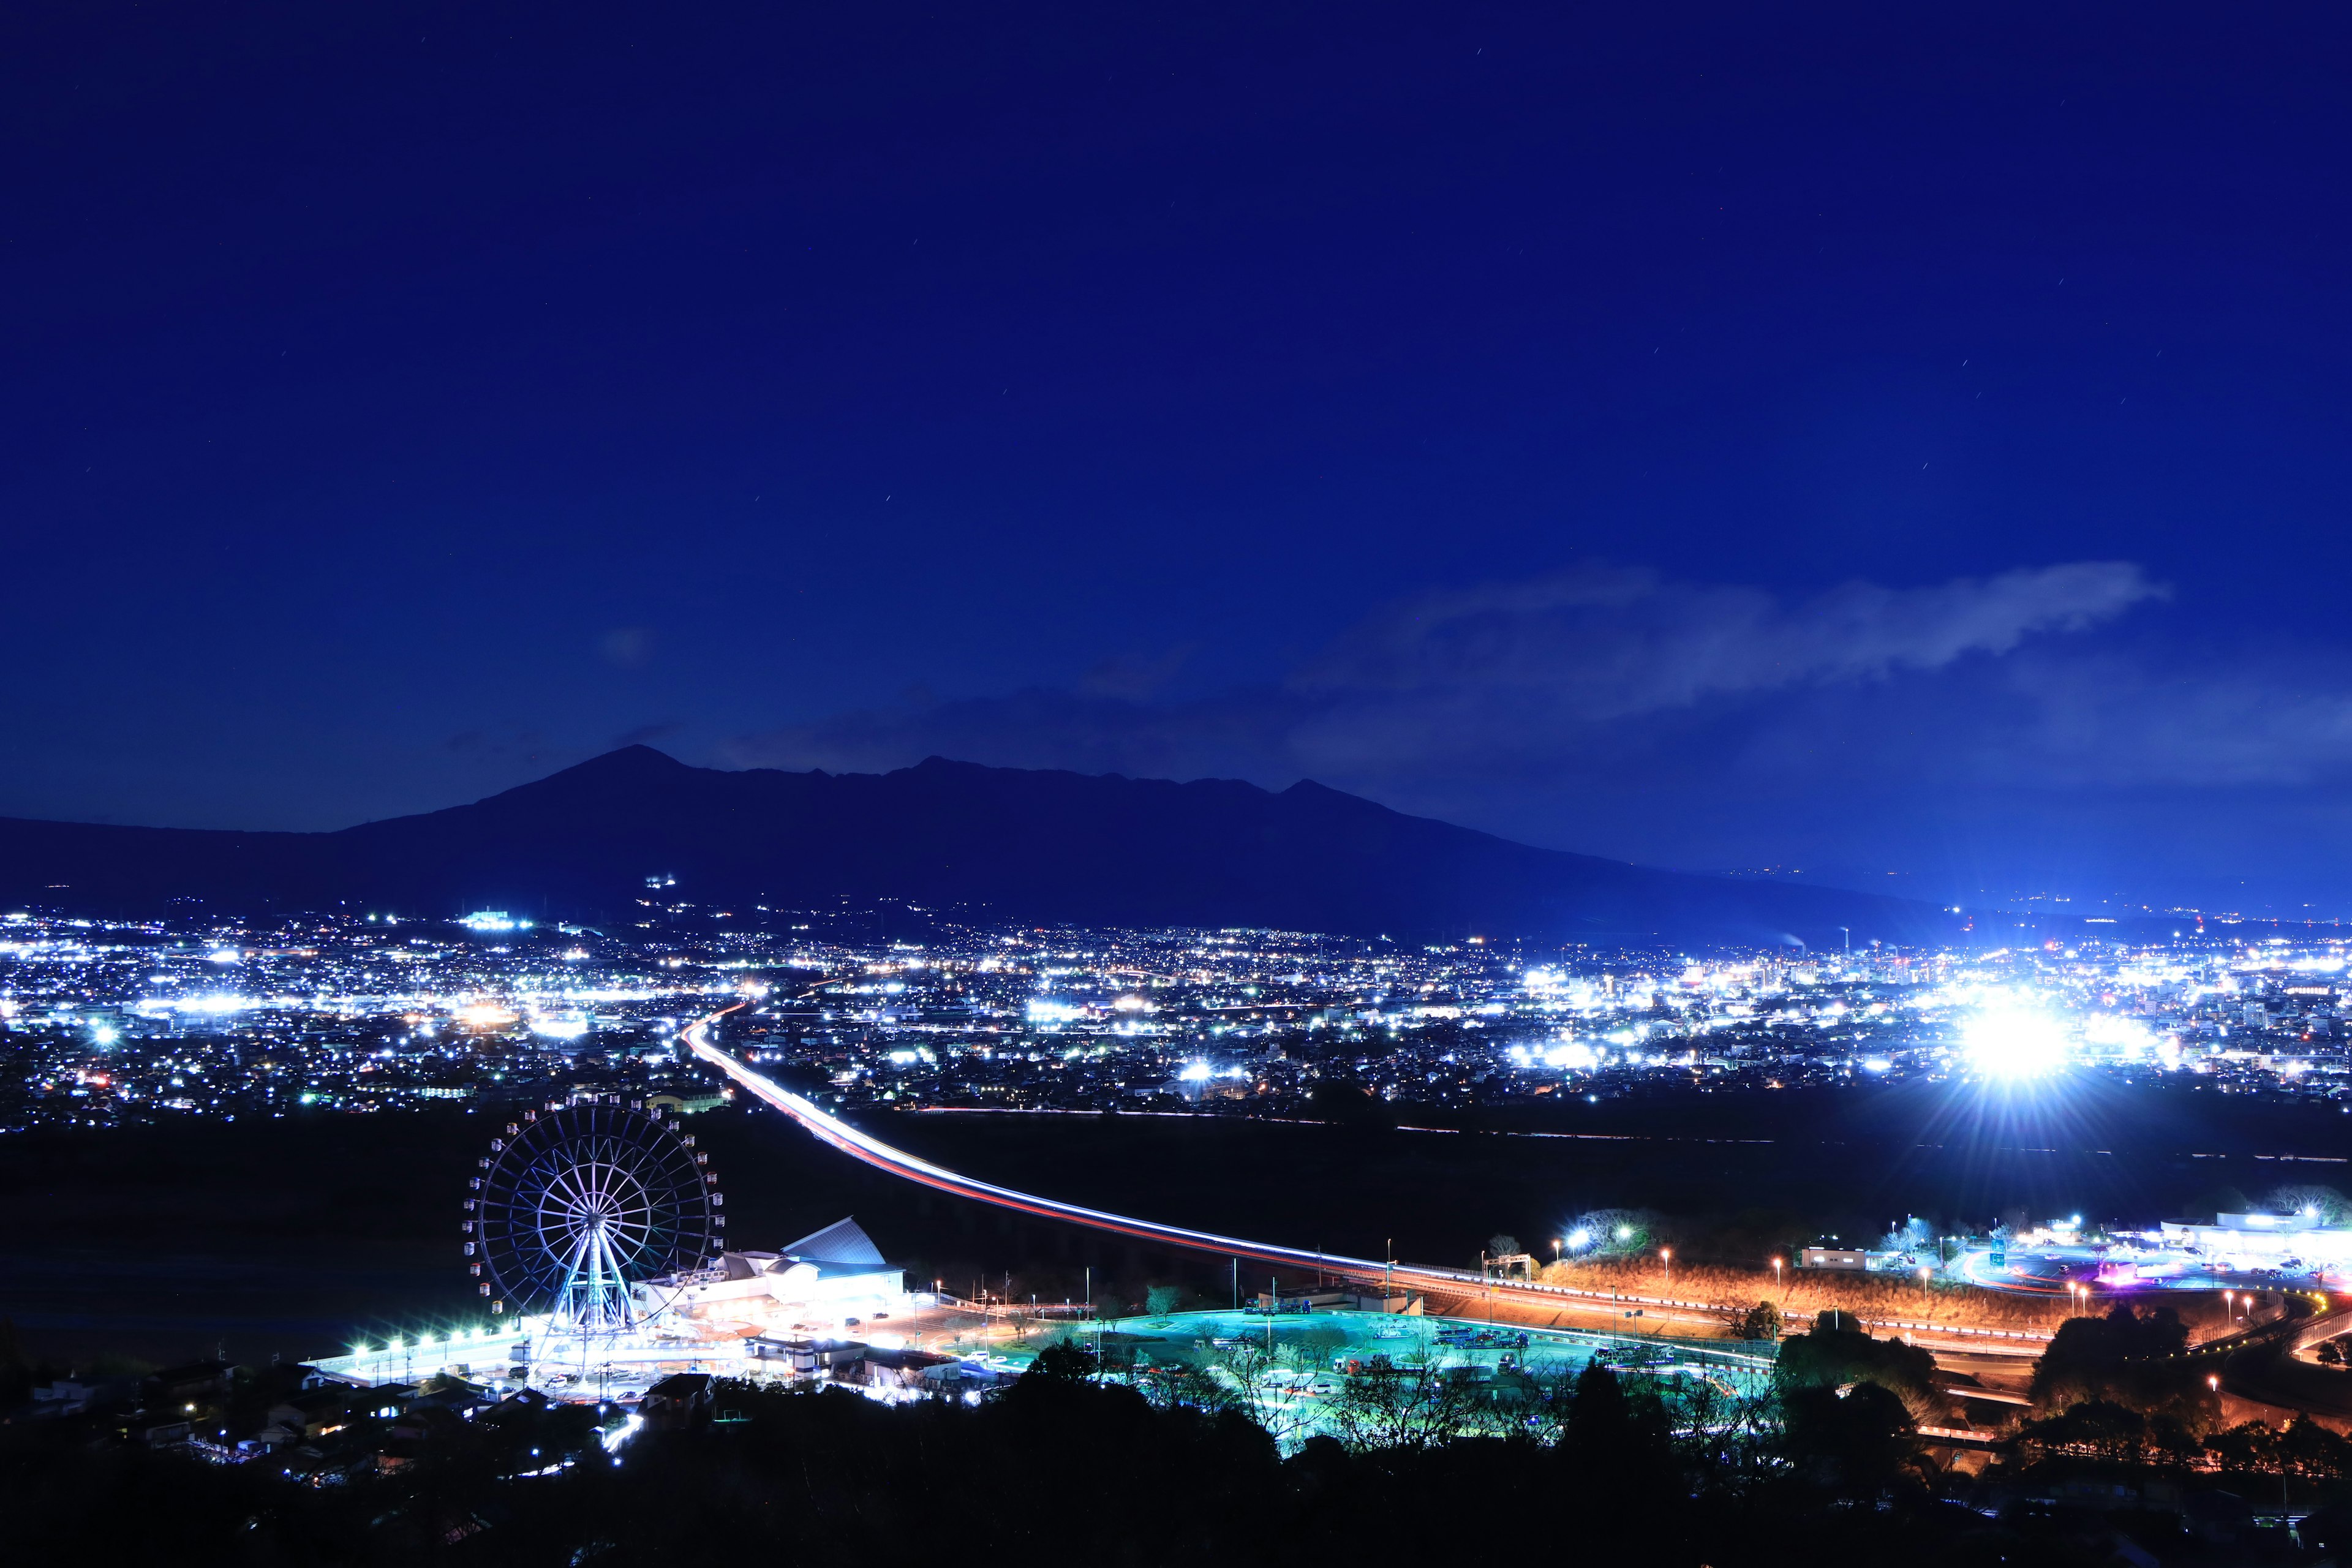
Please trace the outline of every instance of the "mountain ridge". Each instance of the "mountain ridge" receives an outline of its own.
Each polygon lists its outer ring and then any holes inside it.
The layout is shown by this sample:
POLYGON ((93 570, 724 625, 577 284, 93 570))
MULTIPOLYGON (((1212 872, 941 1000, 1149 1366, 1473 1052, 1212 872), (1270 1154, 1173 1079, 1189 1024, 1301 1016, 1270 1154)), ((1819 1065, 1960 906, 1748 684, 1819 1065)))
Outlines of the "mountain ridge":
POLYGON ((1931 940, 1947 933, 1942 910, 1884 895, 1698 876, 1531 846, 1394 809, 1306 779, 1276 793, 1237 780, 1174 781, 992 767, 940 757, 882 773, 700 769, 644 745, 622 748, 471 803, 319 833, 155 828, 0 818, 0 899, 96 912, 141 912, 188 899, 226 909, 366 907, 436 916, 490 906, 601 919, 635 907, 648 877, 677 878, 678 898, 792 908, 897 900, 970 910, 973 918, 1095 925, 1255 926, 1402 938, 1479 934, 1550 941, 1696 940, 1777 944, 1931 940))

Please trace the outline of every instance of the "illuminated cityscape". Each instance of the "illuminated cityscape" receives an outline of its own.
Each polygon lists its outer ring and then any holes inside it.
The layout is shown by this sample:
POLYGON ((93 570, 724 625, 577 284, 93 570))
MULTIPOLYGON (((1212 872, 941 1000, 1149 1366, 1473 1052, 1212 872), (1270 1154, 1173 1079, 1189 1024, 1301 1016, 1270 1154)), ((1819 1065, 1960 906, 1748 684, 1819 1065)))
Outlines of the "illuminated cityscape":
POLYGON ((829 5, 239 4, 10 8, 0 418, 0 1533, 14 1563, 250 1568, 895 1568, 961 1560, 1150 1568, 1552 1556, 1644 1568, 2344 1568, 2352 1563, 2352 654, 2337 587, 2352 569, 2352 206, 2342 200, 2352 19, 2341 7, 829 5))
POLYGON ((2170 1075, 2219 1092, 2352 1098, 2344 973, 2352 938, 2209 935, 2138 947, 2095 941, 2021 950, 1685 954, 1526 949, 1496 941, 1421 946, 1269 931, 1002 931, 942 923, 924 942, 816 940, 814 917, 721 918, 676 904, 647 930, 535 924, 491 911, 444 921, 320 916, 254 925, 103 922, 17 911, 0 921, 0 1025, 10 1046, 0 1125, 105 1124, 184 1114, 279 1115, 300 1106, 363 1112, 439 1100, 499 1104, 583 1086, 707 1100, 727 1090, 681 1059, 673 1037, 717 997, 751 998, 730 1037, 834 1108, 1141 1110, 1297 1117, 1337 1085, 1401 1108, 1540 1105, 1547 1097, 1757 1091, 1876 1079, 2028 1078, 2077 1070, 2131 1079, 2170 1075))

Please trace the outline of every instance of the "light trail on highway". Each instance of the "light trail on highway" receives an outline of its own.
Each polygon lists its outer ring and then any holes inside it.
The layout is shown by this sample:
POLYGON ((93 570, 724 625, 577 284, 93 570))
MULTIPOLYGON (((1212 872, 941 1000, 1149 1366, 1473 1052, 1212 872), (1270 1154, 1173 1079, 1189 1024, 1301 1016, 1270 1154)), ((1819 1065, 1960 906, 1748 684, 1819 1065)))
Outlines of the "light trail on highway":
MULTIPOLYGON (((737 1003, 689 1025, 678 1037, 691 1051, 762 1102, 786 1114, 818 1140, 869 1166, 948 1194, 1028 1215, 1165 1245, 1351 1279, 1454 1292, 1485 1293, 1488 1300, 1559 1311, 1664 1308, 1666 1315, 1696 1313, 1712 1322, 1708 1303, 1578 1289, 1562 1286, 1500 1280, 1475 1273, 1304 1250, 1118 1215, 1007 1188, 958 1173, 884 1142, 785 1089, 709 1040, 709 1029, 719 1019, 748 1004, 737 1003)), ((1959 1326, 1888 1322, 1885 1326, 1991 1340, 2046 1341, 2047 1334, 1971 1329, 1959 1326)))
POLYGON ((1477 1274, 1405 1265, 1294 1248, 1114 1214, 1000 1186, 956 1173, 879 1141, 757 1071, 709 1040, 710 1026, 736 1007, 729 1007, 690 1025, 679 1037, 696 1055, 764 1103, 785 1113, 818 1140, 875 1168, 942 1192, 1033 1215, 1189 1249, 1341 1277, 1457 1289, 1527 1289, 1482 1279, 1477 1274))

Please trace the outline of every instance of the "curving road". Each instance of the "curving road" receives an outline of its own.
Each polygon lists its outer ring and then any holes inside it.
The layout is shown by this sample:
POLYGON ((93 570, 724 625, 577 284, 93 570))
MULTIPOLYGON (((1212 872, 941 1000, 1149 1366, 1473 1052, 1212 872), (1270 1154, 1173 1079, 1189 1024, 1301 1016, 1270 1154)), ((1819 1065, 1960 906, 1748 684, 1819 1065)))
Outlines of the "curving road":
POLYGON ((1034 1215, 1181 1247, 1346 1277, 1476 1289, 1484 1283, 1477 1274, 1406 1266, 1297 1249, 1108 1213, 1013 1190, 968 1177, 884 1143, 749 1067, 709 1039, 709 1026, 732 1007, 713 1014, 687 1028, 680 1037, 697 1057, 719 1069, 743 1089, 789 1116, 814 1137, 868 1165, 943 1192, 1034 1215))
MULTIPOLYGON (((763 1102, 785 1113, 818 1140, 877 1169, 955 1195, 1034 1215, 1171 1246, 1351 1279, 1451 1292, 1491 1292, 1491 1299, 1546 1310, 1641 1308, 1654 1324, 1662 1320, 1717 1326, 1708 1302, 1571 1289, 1562 1286, 1494 1280, 1475 1273, 1308 1251, 1109 1213, 999 1186, 955 1173, 883 1142, 778 1084, 709 1041, 710 1026, 745 1003, 719 1010, 688 1026, 679 1037, 693 1053, 763 1102)), ((1982 1342, 2047 1342, 2048 1335, 1866 1319, 1874 1325, 1982 1342)))

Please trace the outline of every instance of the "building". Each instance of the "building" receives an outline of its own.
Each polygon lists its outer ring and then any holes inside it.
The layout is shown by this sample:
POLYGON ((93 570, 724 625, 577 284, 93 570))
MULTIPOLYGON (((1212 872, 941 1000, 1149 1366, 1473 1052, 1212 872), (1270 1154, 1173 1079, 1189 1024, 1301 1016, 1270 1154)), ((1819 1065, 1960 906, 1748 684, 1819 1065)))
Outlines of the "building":
POLYGON ((735 1321, 761 1329, 836 1330, 859 1327, 912 1310, 915 1303, 905 1289, 903 1271, 888 1266, 877 1247, 850 1216, 776 1251, 731 1251, 722 1255, 718 1269, 677 1279, 653 1280, 636 1287, 639 1312, 648 1319, 667 1310, 706 1322, 735 1321))
POLYGON ((731 1098, 731 1091, 720 1089, 701 1090, 688 1089, 658 1093, 647 1097, 645 1103, 650 1109, 656 1109, 680 1115, 693 1114, 724 1108, 731 1098))
POLYGON ((2335 1269, 2352 1265, 2352 1226, 2329 1226, 2312 1215, 2223 1213, 2210 1225, 2189 1220, 2165 1221, 2159 1229, 2164 1245, 2203 1255, 2227 1268, 2335 1269))

